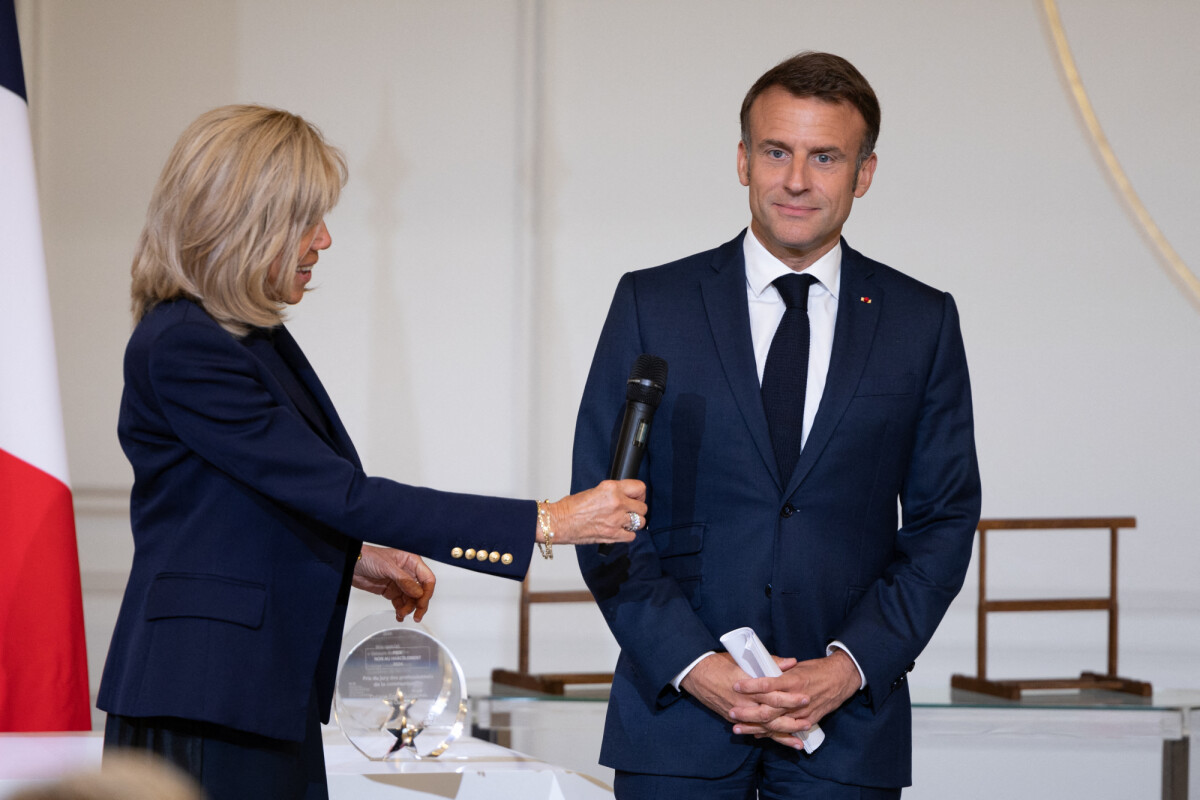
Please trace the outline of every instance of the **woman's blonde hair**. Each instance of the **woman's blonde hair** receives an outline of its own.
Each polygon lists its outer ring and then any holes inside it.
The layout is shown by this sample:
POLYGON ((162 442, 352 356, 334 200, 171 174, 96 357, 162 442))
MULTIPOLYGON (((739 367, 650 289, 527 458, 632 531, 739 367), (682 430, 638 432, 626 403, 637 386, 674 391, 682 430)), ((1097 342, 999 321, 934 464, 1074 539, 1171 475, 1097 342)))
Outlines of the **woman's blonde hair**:
POLYGON ((250 105, 229 105, 204 113, 185 130, 172 150, 153 193, 132 266, 132 310, 135 324, 158 303, 185 296, 198 302, 224 328, 236 336, 246 335, 251 327, 269 327, 282 323, 287 289, 292 284, 297 266, 295 258, 303 238, 336 204, 348 173, 343 154, 325 141, 318 129, 298 116, 282 110, 250 105), (269 269, 277 259, 281 265, 274 280, 268 280, 269 269))

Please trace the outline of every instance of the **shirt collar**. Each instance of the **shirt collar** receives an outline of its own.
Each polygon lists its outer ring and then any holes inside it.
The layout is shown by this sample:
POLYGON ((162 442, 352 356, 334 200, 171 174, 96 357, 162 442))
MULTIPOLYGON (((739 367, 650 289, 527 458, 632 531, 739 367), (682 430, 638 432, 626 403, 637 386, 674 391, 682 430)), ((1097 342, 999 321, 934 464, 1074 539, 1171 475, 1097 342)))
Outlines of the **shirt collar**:
MULTIPOLYGON (((752 229, 748 228, 743 239, 743 250, 745 261, 747 282, 751 291, 756 298, 761 296, 776 278, 794 271, 768 251, 756 237, 752 229)), ((840 272, 842 253, 840 239, 836 246, 803 271, 817 279, 836 301, 840 287, 840 272)))

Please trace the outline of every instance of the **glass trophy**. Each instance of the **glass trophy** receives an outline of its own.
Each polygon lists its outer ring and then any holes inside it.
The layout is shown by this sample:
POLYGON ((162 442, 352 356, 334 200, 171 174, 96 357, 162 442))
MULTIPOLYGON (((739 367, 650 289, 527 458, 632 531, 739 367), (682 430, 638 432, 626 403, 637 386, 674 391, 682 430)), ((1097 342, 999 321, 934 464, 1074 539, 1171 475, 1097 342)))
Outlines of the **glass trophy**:
POLYGON ((336 719, 344 734, 355 747, 371 760, 410 760, 440 756, 462 733, 467 712, 467 697, 462 669, 450 651, 417 623, 396 623, 393 612, 385 611, 368 616, 353 627, 344 640, 342 660, 335 691, 334 708, 336 719))

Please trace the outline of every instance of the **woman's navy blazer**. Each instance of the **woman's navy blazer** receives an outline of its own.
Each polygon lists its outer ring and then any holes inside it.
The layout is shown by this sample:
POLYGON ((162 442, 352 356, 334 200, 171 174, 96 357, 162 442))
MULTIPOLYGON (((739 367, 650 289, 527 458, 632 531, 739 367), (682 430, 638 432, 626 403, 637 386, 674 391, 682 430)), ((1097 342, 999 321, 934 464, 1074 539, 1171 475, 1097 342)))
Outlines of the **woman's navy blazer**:
POLYGON ((301 740, 309 697, 315 690, 324 719, 328 719, 351 578, 363 539, 486 573, 521 580, 532 556, 536 503, 434 491, 367 476, 326 392, 296 343, 283 326, 238 339, 223 329, 196 302, 177 300, 154 307, 138 324, 126 349, 118 434, 135 475, 130 508, 135 554, 98 694, 98 708, 128 717, 169 716, 210 722, 281 739, 301 740), (511 555, 511 562, 452 558, 454 547, 511 555))

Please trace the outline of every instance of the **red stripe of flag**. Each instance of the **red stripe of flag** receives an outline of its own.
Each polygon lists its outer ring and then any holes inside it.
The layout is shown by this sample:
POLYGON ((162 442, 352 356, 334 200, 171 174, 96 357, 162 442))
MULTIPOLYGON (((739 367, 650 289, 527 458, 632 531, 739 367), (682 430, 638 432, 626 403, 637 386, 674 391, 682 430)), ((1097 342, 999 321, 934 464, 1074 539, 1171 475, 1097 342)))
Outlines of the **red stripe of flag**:
POLYGON ((0 449, 0 605, 0 731, 91 730, 83 614, 72 500, 69 488, 56 479, 0 449))

